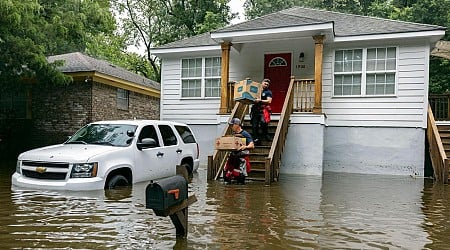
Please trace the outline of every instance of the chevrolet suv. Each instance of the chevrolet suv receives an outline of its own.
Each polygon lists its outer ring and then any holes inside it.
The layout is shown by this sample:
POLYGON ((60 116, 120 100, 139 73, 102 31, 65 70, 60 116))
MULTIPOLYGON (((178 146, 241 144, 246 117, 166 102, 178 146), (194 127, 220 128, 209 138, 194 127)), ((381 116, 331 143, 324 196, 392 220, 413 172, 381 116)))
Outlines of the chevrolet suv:
POLYGON ((79 130, 64 143, 26 151, 18 156, 16 171, 12 176, 12 185, 18 187, 29 188, 63 190, 86 190, 111 189, 120 186, 128 186, 134 183, 153 180, 176 175, 177 171, 177 166, 190 174, 198 169, 199 163, 199 148, 194 135, 189 127, 185 124, 175 122, 154 120, 118 120, 94 122, 86 125, 79 130))

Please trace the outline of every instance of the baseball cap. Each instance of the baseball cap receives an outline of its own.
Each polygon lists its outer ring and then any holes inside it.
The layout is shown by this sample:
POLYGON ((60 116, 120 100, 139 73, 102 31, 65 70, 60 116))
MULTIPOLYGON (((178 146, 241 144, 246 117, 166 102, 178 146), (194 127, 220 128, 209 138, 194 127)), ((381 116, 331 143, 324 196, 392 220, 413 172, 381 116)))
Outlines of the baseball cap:
POLYGON ((241 120, 238 118, 233 118, 229 123, 230 125, 237 124, 235 125, 240 125, 241 124, 241 120))

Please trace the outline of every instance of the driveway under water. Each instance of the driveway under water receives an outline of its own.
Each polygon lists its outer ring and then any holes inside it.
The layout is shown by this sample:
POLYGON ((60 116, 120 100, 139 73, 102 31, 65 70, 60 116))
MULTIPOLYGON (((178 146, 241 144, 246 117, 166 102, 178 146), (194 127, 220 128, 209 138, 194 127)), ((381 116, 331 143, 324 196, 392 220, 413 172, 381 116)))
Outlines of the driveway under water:
POLYGON ((198 201, 189 207, 188 234, 186 239, 176 238, 175 228, 169 217, 156 217, 151 209, 145 209, 145 189, 148 183, 140 183, 129 189, 112 192, 101 191, 79 192, 69 192, 38 190, 11 190, 10 177, 15 166, 4 162, 0 165, 0 244, 2 249, 151 249, 341 249, 345 248, 360 249, 447 249, 450 243, 450 188, 446 185, 439 185, 428 179, 393 176, 326 173, 322 177, 304 176, 281 176, 280 181, 269 187, 259 182, 252 182, 245 185, 226 185, 219 181, 206 182, 206 169, 200 169, 193 177, 189 192, 195 193, 198 201))

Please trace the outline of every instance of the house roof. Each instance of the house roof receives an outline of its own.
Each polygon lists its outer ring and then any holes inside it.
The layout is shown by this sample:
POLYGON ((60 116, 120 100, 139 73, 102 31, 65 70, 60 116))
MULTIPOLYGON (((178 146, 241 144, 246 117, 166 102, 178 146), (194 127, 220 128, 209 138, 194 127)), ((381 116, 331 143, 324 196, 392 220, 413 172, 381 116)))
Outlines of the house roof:
POLYGON ((450 59, 450 41, 438 41, 435 47, 431 53, 431 55, 440 57, 448 59, 450 59))
POLYGON ((61 60, 65 63, 57 68, 64 73, 92 72, 96 72, 110 76, 133 83, 158 90, 160 90, 160 84, 156 82, 144 77, 129 71, 125 69, 114 65, 102 60, 96 59, 78 52, 73 52, 75 53, 70 53, 52 56, 47 57, 49 62, 53 62, 61 60))
MULTIPOLYGON (((277 12, 219 29, 211 33, 213 35, 231 32, 240 32, 260 30, 316 25, 332 23, 334 35, 336 37, 361 36, 366 35, 378 35, 399 33, 444 30, 447 28, 441 26, 415 23, 357 15, 300 7, 295 7, 277 12)), ((209 32, 198 36, 177 41, 158 47, 156 49, 179 48, 186 47, 199 46, 218 45, 211 37, 209 32)))

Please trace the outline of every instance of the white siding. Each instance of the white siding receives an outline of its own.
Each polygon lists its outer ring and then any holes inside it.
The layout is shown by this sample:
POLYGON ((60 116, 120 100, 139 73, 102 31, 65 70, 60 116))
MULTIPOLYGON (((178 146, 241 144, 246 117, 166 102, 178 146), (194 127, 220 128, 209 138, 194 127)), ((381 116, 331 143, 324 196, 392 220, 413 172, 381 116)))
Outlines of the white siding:
POLYGON ((327 126, 370 126, 393 127, 426 127, 426 111, 424 103, 427 101, 428 73, 428 65, 429 51, 426 46, 399 46, 397 95, 393 97, 332 97, 332 82, 333 76, 332 71, 333 57, 334 49, 325 49, 323 61, 323 94, 322 103, 323 111, 327 116, 327 126))
MULTIPOLYGON (((220 98, 193 98, 181 99, 181 58, 165 58, 162 62, 161 96, 162 94, 161 103, 161 119, 182 122, 189 124, 217 124, 217 115, 220 104, 220 98)), ((216 52, 210 56, 218 56, 216 52)))

